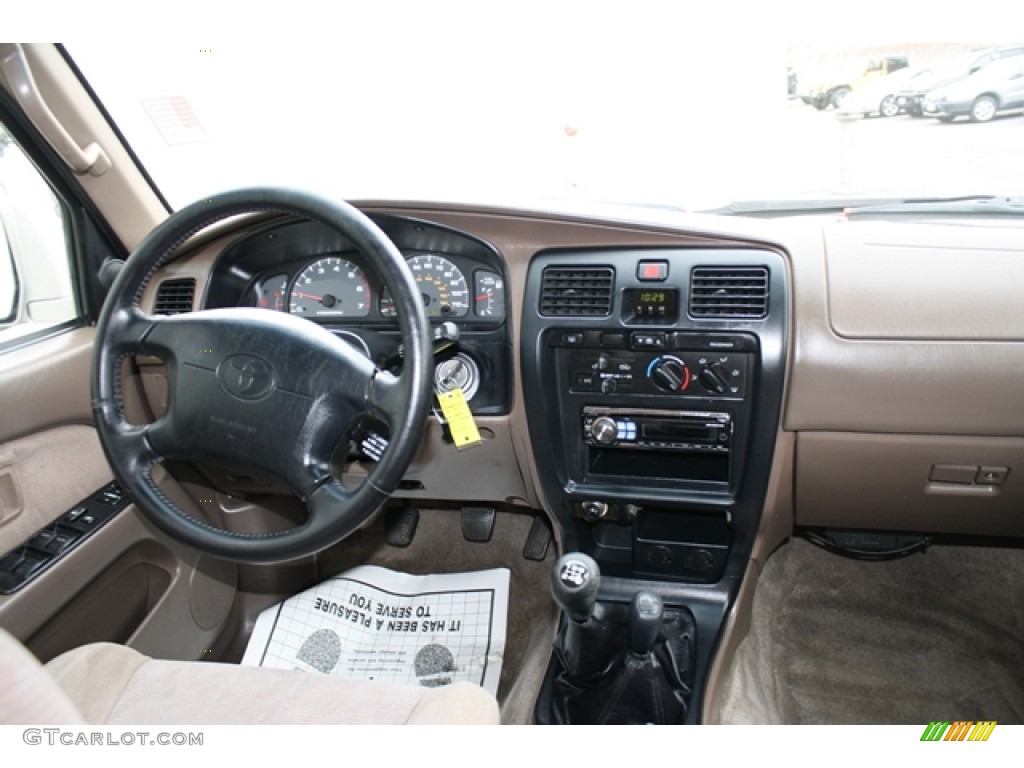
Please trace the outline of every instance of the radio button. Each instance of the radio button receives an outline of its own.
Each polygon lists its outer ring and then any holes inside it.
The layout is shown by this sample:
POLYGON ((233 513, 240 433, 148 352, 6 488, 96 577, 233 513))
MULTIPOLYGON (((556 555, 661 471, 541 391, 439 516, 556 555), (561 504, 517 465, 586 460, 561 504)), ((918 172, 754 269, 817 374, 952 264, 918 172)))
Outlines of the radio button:
POLYGON ((596 442, 603 444, 612 444, 616 441, 618 431, 616 423, 611 417, 603 416, 594 420, 590 425, 590 431, 591 435, 596 442))
POLYGON ((617 427, 616 438, 620 441, 631 442, 635 442, 637 437, 637 427, 636 423, 630 420, 620 420, 615 422, 617 427))

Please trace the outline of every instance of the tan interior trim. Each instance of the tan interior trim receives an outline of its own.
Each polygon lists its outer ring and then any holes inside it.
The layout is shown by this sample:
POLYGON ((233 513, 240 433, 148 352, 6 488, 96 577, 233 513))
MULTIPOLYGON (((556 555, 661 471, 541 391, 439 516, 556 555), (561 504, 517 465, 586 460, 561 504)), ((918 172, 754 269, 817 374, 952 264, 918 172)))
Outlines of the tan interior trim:
POLYGON ((94 428, 83 425, 65 425, 0 444, 0 489, 9 482, 13 487, 20 504, 18 508, 0 510, 5 522, 0 528, 0 555, 23 544, 38 530, 44 527, 77 503, 111 480, 112 474, 101 449, 94 428))
POLYGON ((65 424, 92 424, 90 396, 90 373, 95 329, 90 327, 66 331, 4 354, 0 358, 0 430, 0 442, 5 442, 48 428, 65 424))
MULTIPOLYGON (((55 46, 50 44, 29 43, 22 46, 40 94, 57 120, 79 146, 98 145, 110 159, 111 169, 100 176, 93 176, 87 172, 76 176, 79 184, 109 223, 125 247, 130 251, 168 214, 160 200, 130 157, 112 129, 55 46)), ((1 75, 0 86, 11 92, 13 86, 1 75)))

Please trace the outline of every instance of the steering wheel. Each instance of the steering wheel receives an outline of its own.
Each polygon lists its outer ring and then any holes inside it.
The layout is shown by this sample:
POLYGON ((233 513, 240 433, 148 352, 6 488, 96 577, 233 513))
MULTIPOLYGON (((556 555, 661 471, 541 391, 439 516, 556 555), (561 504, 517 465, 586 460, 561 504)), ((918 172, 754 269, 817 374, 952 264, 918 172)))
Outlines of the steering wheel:
POLYGON ((209 554, 241 562, 280 562, 313 554, 347 537, 393 493, 410 464, 421 440, 432 396, 429 326, 415 281, 399 251, 373 222, 350 205, 303 192, 269 187, 229 192, 181 209, 155 228, 130 255, 111 288, 99 318, 92 370, 92 407, 100 441, 117 479, 133 496, 138 509, 169 536, 209 554), (405 350, 400 376, 379 369, 352 346, 320 326, 290 314, 253 308, 212 309, 171 316, 152 316, 141 311, 140 300, 149 281, 187 238, 219 220, 250 212, 275 212, 318 221, 344 235, 370 263, 394 297, 405 350), (285 531, 255 535, 230 532, 209 525, 184 513, 156 485, 151 472, 158 463, 171 459, 212 460, 275 477, 305 502, 309 514, 305 523, 285 531), (130 355, 156 356, 166 362, 170 397, 165 415, 149 425, 133 425, 125 418, 120 379, 123 360, 130 355), (332 471, 332 456, 355 423, 368 413, 387 423, 391 437, 382 457, 358 487, 349 491, 332 471))

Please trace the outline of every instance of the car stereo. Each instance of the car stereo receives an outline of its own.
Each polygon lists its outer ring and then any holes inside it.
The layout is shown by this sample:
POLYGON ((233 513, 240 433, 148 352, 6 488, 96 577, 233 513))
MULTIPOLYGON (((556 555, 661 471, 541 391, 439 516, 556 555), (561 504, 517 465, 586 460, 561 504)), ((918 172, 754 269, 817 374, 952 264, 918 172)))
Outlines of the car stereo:
POLYGON ((632 408, 614 408, 587 406, 582 411, 582 426, 584 442, 589 446, 614 447, 623 449, 713 453, 726 454, 730 451, 733 428, 731 413, 682 410, 648 410, 632 408))

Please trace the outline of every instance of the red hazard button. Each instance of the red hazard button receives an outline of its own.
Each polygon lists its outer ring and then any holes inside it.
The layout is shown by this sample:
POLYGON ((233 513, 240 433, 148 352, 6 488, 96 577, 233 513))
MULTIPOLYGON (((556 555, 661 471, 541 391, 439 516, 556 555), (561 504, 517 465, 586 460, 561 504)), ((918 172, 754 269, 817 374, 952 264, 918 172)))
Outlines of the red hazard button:
POLYGON ((638 263, 637 272, 637 279, 641 281, 665 281, 668 276, 668 261, 653 261, 645 260, 638 263))

